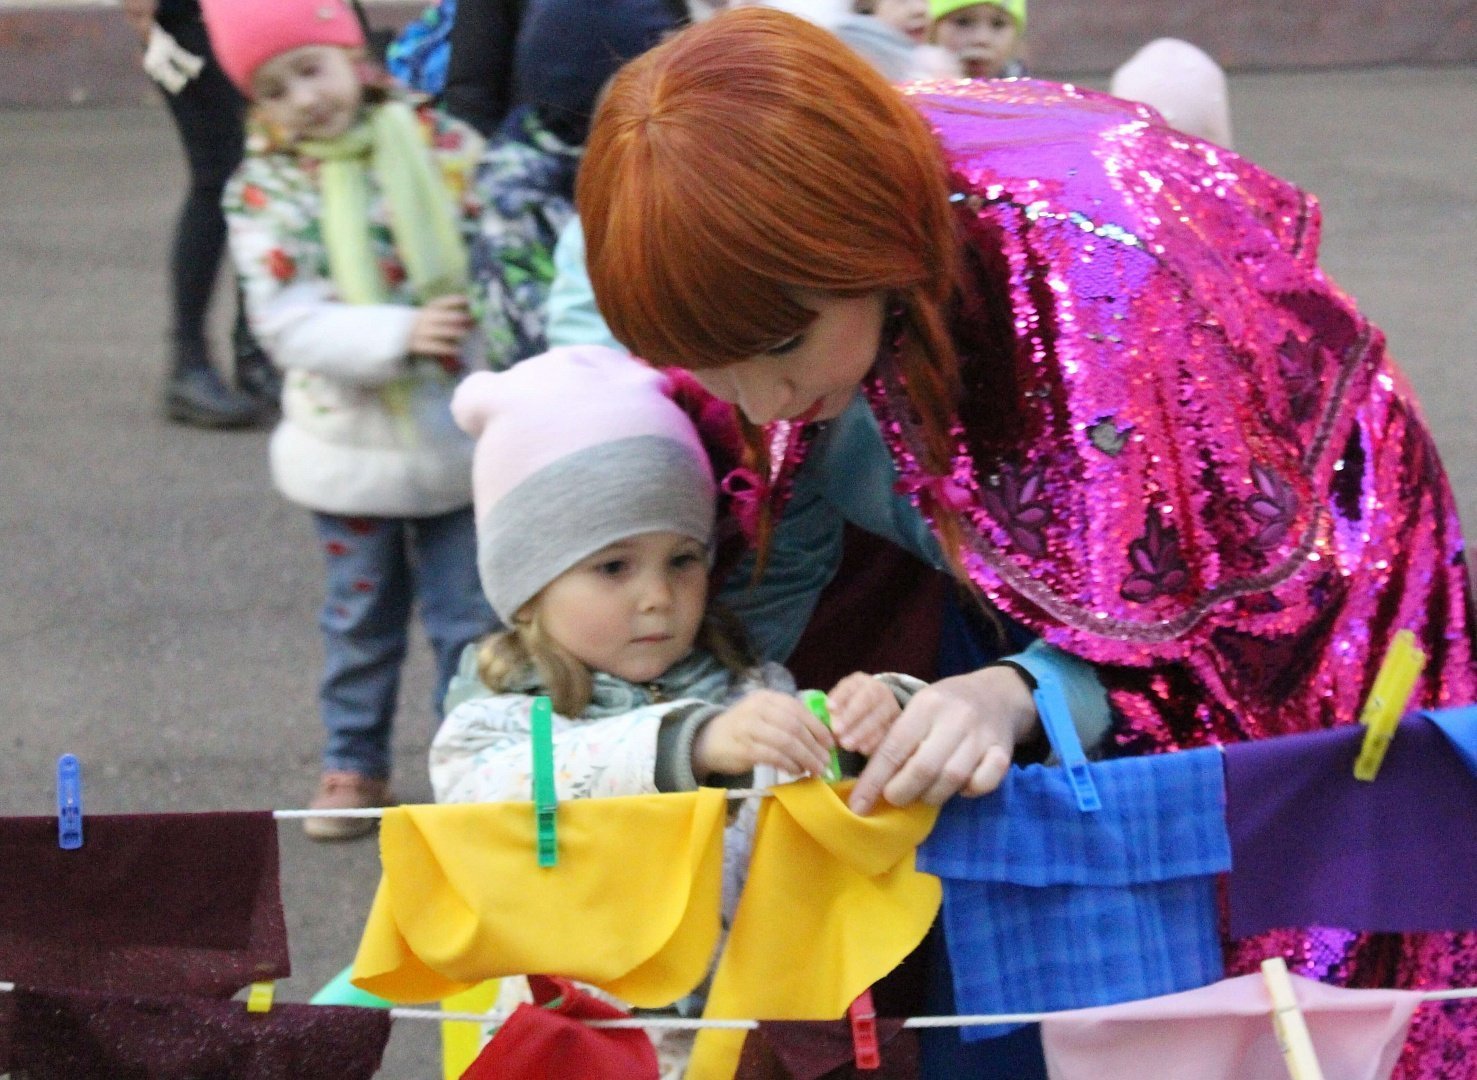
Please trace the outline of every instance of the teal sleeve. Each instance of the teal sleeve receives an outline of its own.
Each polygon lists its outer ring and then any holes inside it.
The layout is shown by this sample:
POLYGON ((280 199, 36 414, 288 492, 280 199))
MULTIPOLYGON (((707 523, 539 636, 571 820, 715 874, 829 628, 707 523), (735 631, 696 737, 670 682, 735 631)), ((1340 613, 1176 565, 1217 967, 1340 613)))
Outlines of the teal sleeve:
POLYGON ((465 646, 460 658, 457 671, 449 681, 447 691, 442 704, 442 714, 443 718, 464 702, 493 695, 493 691, 482 682, 478 672, 478 654, 480 641, 474 641, 465 646))
POLYGON ((623 346, 615 340, 598 309, 586 267, 584 237, 578 217, 572 217, 561 233, 553 252, 554 276, 548 293, 546 341, 549 347, 594 344, 624 350, 623 346))
POLYGON ((758 582, 753 582, 754 555, 751 551, 725 581, 720 591, 721 602, 740 619, 760 660, 783 663, 793 651, 811 617, 820 594, 833 577, 841 561, 844 523, 840 512, 824 497, 820 473, 807 462, 796 476, 792 494, 774 528, 764 574, 758 582))
POLYGON ((1065 695, 1073 721, 1085 751, 1091 755, 1098 749, 1107 732, 1111 717, 1106 691, 1092 664, 1037 639, 1021 652, 1002 658, 1020 666, 1039 679, 1048 674, 1053 676, 1065 695))

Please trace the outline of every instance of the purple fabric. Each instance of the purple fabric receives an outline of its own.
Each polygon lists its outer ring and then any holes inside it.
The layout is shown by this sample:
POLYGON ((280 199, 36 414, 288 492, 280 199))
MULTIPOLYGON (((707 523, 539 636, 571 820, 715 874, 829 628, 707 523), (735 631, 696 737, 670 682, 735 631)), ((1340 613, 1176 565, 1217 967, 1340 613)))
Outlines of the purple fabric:
POLYGON ((1374 782, 1356 781, 1352 771, 1362 743, 1363 728, 1352 726, 1226 747, 1227 820, 1232 846, 1232 871, 1229 877, 1230 934, 1238 939, 1276 928, 1322 926, 1377 932, 1477 930, 1477 782, 1442 733, 1426 719, 1411 719, 1400 725, 1374 782))
POLYGON ((32 1080, 369 1080, 379 1067, 390 1029, 389 1013, 381 1009, 280 1004, 263 1014, 248 1013, 243 1002, 177 998, 112 997, 98 994, 20 989, 0 996, 0 1071, 11 1070, 32 1080))
POLYGON ((0 819, 0 979, 31 986, 119 993, 173 993, 228 997, 252 982, 290 975, 286 930, 280 894, 277 826, 269 812, 140 815, 88 815, 84 820, 84 847, 70 852, 58 848, 56 818, 31 817, 0 819))

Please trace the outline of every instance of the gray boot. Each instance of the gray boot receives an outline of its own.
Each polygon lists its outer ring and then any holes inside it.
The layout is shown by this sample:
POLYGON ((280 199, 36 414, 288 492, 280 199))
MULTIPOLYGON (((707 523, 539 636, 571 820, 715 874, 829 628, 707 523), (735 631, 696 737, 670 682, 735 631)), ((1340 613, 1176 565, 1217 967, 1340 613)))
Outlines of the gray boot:
POLYGON ((261 417, 259 408, 252 399, 228 387, 214 369, 204 347, 177 347, 174 365, 165 386, 164 402, 166 417, 177 423, 212 429, 247 427, 256 424, 261 417))

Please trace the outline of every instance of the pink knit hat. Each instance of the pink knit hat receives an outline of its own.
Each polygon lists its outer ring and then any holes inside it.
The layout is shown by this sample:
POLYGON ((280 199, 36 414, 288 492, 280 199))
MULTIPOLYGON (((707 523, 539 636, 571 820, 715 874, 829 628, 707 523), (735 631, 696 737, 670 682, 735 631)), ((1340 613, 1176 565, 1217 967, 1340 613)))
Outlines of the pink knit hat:
POLYGON ((285 52, 311 45, 323 45, 356 48, 366 45, 362 25, 345 0, 201 0, 201 10, 209 35, 212 50, 223 71, 242 92, 249 97, 252 76, 262 64, 285 52))
POLYGON ((669 397, 667 378, 638 360, 608 347, 584 346, 555 349, 497 373, 471 374, 456 390, 451 407, 458 425, 475 439, 473 489, 481 580, 494 609, 506 622, 542 588, 576 563, 611 543, 647 532, 674 531, 708 544, 714 525, 715 489, 709 460, 690 417, 669 397))

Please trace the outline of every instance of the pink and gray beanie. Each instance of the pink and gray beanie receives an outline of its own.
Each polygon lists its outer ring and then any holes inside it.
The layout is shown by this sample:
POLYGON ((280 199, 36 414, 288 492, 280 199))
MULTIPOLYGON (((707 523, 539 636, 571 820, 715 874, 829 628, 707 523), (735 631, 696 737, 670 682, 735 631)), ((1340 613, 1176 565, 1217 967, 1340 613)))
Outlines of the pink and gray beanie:
POLYGON ((495 610, 506 623, 547 584, 586 557, 619 540, 649 532, 673 531, 710 544, 713 530, 716 492, 709 461, 691 419, 669 396, 665 376, 620 351, 593 346, 557 348, 499 373, 473 373, 456 389, 451 408, 458 425, 476 440, 473 464, 473 494, 478 536, 478 566, 483 588, 495 610))

